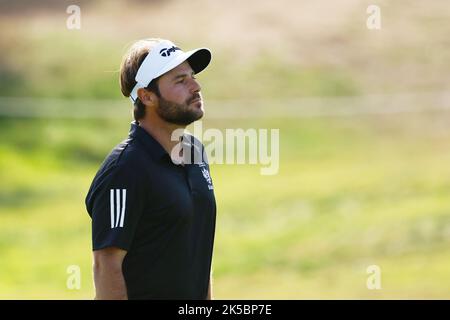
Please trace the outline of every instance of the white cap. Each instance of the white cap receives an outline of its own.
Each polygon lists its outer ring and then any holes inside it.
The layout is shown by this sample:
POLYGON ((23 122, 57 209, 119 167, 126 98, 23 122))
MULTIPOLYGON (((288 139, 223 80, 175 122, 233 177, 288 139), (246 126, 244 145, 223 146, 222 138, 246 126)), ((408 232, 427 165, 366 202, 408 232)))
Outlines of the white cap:
POLYGON ((211 51, 207 48, 200 48, 186 52, 184 52, 173 43, 167 40, 163 40, 151 49, 139 68, 135 77, 137 83, 130 94, 130 100, 134 103, 138 97, 137 93, 138 89, 147 87, 152 80, 171 70, 185 61, 188 60, 191 67, 196 74, 205 69, 211 61, 211 51))

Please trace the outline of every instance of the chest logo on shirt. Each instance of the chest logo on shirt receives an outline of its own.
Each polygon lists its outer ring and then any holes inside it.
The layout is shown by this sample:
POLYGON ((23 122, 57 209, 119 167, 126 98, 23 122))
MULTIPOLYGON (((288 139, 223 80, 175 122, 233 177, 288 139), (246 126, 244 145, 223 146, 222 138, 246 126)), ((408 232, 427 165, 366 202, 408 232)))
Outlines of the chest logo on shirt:
POLYGON ((207 182, 208 184, 208 188, 209 190, 213 190, 212 180, 210 176, 210 174, 207 168, 201 166, 200 165, 203 176, 207 182))

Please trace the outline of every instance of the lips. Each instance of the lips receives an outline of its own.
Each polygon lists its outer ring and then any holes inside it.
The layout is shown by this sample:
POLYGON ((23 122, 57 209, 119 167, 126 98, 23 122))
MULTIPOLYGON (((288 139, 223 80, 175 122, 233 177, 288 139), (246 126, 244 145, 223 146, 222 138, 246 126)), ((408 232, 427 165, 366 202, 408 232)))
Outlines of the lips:
POLYGON ((198 103, 198 102, 202 102, 202 98, 200 94, 199 93, 195 93, 192 97, 190 101, 189 100, 189 104, 198 103))
POLYGON ((196 98, 190 102, 190 104, 198 102, 201 102, 203 100, 200 98, 196 98))

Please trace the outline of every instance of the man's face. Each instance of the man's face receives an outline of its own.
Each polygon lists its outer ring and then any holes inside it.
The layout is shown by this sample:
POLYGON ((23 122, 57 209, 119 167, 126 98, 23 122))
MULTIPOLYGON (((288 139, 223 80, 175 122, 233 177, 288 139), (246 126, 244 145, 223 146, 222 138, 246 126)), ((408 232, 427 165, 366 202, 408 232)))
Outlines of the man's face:
POLYGON ((202 96, 200 92, 201 88, 195 78, 194 73, 188 62, 184 62, 162 76, 158 82, 159 90, 161 95, 156 111, 161 118, 170 123, 181 125, 187 125, 201 118, 204 113, 202 96))

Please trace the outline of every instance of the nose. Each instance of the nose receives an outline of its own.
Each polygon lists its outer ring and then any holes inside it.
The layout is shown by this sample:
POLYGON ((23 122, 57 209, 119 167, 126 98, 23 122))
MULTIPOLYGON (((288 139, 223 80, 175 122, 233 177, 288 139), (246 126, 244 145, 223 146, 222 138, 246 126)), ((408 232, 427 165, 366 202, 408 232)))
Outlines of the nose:
POLYGON ((191 92, 194 93, 199 92, 201 91, 201 87, 199 83, 196 79, 192 78, 191 79, 191 92))

